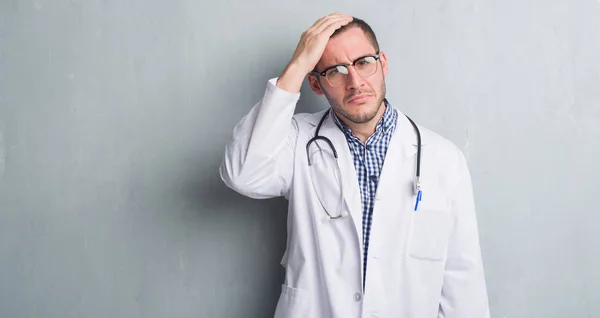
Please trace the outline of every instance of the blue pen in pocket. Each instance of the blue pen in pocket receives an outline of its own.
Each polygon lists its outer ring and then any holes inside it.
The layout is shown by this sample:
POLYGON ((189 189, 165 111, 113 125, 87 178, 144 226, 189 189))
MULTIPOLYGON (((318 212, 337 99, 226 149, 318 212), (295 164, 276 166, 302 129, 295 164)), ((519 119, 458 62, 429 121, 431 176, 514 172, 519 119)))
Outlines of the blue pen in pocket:
POLYGON ((416 201, 414 211, 417 211, 420 200, 421 202, 422 196, 422 191, 420 190, 418 190, 418 193, 416 197, 416 201))

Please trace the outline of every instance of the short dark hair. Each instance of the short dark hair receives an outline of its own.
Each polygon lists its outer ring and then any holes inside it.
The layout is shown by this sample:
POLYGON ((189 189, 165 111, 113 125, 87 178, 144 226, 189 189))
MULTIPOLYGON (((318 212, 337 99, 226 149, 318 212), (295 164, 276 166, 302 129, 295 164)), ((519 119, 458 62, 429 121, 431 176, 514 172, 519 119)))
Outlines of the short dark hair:
POLYGON ((370 25, 363 20, 355 17, 353 17, 353 20, 349 23, 336 30, 331 37, 332 38, 342 33, 351 28, 356 27, 360 28, 365 34, 377 52, 379 51, 379 45, 375 34, 370 25))

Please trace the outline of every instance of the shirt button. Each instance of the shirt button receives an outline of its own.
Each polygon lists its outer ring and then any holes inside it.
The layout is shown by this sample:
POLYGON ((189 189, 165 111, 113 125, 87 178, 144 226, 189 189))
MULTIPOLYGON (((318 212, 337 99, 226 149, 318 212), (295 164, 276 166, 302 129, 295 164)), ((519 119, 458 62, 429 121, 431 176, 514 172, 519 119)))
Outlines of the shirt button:
POLYGON ((367 145, 366 148, 367 150, 371 150, 371 145, 367 145))
POLYGON ((358 302, 362 300, 362 296, 361 293, 357 292, 354 295, 354 299, 357 303, 358 302))
POLYGON ((370 180, 374 182, 377 180, 377 176, 373 175, 369 177, 370 180))

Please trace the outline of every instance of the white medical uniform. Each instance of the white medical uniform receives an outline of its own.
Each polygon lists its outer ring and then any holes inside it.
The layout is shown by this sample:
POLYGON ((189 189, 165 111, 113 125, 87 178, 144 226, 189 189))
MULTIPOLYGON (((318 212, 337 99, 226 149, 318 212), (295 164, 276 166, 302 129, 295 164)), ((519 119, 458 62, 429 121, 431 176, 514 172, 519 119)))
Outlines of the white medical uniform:
MULTIPOLYGON (((378 186, 374 206, 365 289, 362 285, 363 261, 361 196, 352 157, 345 136, 329 115, 323 124, 319 135, 329 137, 338 152, 344 189, 342 206, 349 216, 334 220, 323 220, 326 215, 314 189, 307 159, 306 146, 323 114, 293 114, 300 95, 276 88, 277 77, 268 81, 264 96, 234 128, 233 137, 226 147, 224 159, 220 169, 222 179, 229 187, 246 196, 259 199, 285 196, 289 202, 287 225, 287 247, 282 262, 287 272, 275 313, 275 318, 333 318, 383 317, 388 318, 489 318, 488 302, 470 174, 464 156, 454 143, 419 125, 422 138, 421 180, 423 195, 418 210, 414 212, 415 198, 413 190, 417 148, 416 134, 407 118, 399 111, 397 127, 389 145, 378 186)), ((315 177, 319 187, 327 188, 328 181, 317 173, 315 177)))

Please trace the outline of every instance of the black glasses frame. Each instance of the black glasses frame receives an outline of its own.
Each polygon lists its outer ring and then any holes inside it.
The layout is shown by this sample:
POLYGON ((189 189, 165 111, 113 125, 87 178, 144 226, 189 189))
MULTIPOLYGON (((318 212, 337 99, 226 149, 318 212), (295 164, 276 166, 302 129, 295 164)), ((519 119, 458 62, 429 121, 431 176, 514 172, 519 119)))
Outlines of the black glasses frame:
POLYGON ((356 62, 363 59, 367 57, 371 57, 375 58, 376 61, 379 61, 380 57, 380 53, 378 50, 375 54, 365 55, 358 58, 348 64, 338 64, 328 67, 324 70, 321 72, 313 71, 310 73, 317 76, 321 76, 326 77, 326 73, 331 69, 338 68, 336 67, 343 66, 347 68, 350 66, 354 66, 356 62))

